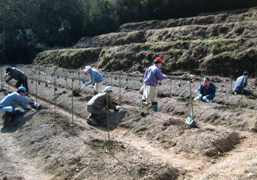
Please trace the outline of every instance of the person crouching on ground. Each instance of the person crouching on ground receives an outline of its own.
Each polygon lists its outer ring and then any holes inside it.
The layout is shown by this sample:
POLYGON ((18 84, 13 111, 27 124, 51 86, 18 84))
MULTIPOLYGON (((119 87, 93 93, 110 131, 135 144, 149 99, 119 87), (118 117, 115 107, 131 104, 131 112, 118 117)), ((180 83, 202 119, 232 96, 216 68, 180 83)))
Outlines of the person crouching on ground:
POLYGON ((114 111, 118 111, 120 108, 120 106, 117 106, 112 103, 112 97, 111 99, 112 92, 112 88, 109 86, 107 86, 104 91, 106 92, 102 93, 99 93, 90 99, 88 103, 87 104, 87 111, 91 114, 88 116, 87 123, 90 124, 95 125, 99 125, 99 122, 105 118, 107 117, 107 110, 103 109, 106 108, 108 105, 108 109, 114 109, 114 111))
POLYGON ((244 88, 246 88, 248 84, 248 73, 249 72, 245 71, 242 76, 238 77, 235 83, 234 90, 235 93, 238 94, 250 95, 251 93, 251 91, 244 88))
POLYGON ((17 80, 16 84, 16 88, 19 88, 21 85, 26 88, 26 95, 29 91, 28 87, 27 76, 26 77, 25 73, 18 69, 14 67, 12 68, 6 68, 6 72, 5 81, 4 80, 3 85, 8 82, 12 79, 13 79, 17 80))
POLYGON ((29 110, 31 109, 27 106, 29 105, 33 106, 36 108, 40 106, 39 104, 35 102, 30 100, 26 97, 25 98, 26 92, 26 88, 22 87, 19 87, 17 91, 7 95, 0 103, 0 113, 4 113, 5 121, 5 122, 9 120, 9 117, 10 119, 12 115, 18 115, 24 113, 20 110, 16 108, 19 106, 25 110, 29 110))
POLYGON ((158 81, 164 80, 166 77, 166 75, 162 74, 160 68, 163 62, 163 59, 159 57, 157 57, 154 61, 154 65, 150 66, 146 71, 144 76, 143 95, 141 105, 142 107, 149 102, 152 102, 152 107, 155 112, 158 112, 157 94, 156 86, 158 85, 158 81))
POLYGON ((213 100, 215 96, 216 90, 216 88, 213 82, 212 83, 208 77, 206 77, 205 76, 204 81, 200 86, 197 91, 198 92, 198 96, 193 100, 201 100, 207 103, 212 103, 213 100))
POLYGON ((84 72, 89 73, 91 77, 91 80, 85 84, 85 88, 86 87, 91 84, 94 84, 95 82, 94 89, 94 94, 97 95, 95 94, 99 93, 99 83, 102 83, 104 80, 103 76, 95 69, 90 66, 86 66, 84 70, 84 72))

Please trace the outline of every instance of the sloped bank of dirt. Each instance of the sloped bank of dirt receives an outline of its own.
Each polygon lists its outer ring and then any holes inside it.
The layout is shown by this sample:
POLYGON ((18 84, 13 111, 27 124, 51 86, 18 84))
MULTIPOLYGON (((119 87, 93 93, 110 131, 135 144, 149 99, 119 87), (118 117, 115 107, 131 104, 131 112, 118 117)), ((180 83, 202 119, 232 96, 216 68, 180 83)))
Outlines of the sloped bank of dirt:
MULTIPOLYGON (((252 125, 257 123, 254 114, 256 101, 244 97, 244 105, 241 112, 237 102, 241 96, 228 95, 222 78, 213 77, 214 81, 217 86, 217 96, 213 104, 195 103, 195 112, 198 128, 191 128, 185 124, 186 117, 190 112, 188 80, 184 76, 172 81, 171 97, 169 93, 170 81, 163 81, 158 88, 160 112, 155 113, 150 110, 150 114, 145 117, 141 116, 142 112, 147 112, 147 109, 139 107, 141 96, 138 91, 142 84, 142 74, 138 73, 121 75, 121 98, 122 108, 120 112, 111 112, 110 123, 113 156, 105 152, 108 145, 107 122, 102 122, 101 126, 95 127, 88 126, 84 121, 87 116, 86 103, 93 95, 92 87, 83 88, 78 96, 73 97, 74 109, 74 135, 70 126, 71 121, 72 103, 71 88, 72 82, 70 78, 74 78, 73 87, 80 88, 82 83, 89 80, 89 75, 79 74, 75 71, 47 67, 45 78, 42 68, 39 73, 38 67, 26 66, 25 72, 32 72, 29 76, 29 87, 32 94, 43 100, 43 109, 39 111, 22 123, 14 125, 14 130, 7 128, 2 129, 4 141, 8 138, 14 139, 11 144, 5 145, 10 149, 17 146, 21 155, 16 157, 25 159, 17 171, 17 177, 28 179, 30 178, 19 172, 24 170, 29 161, 31 168, 36 168, 35 177, 45 177, 45 179, 142 179, 182 179, 200 177, 218 164, 225 158, 235 157, 235 154, 241 155, 236 149, 242 146, 251 152, 246 142, 253 137, 252 125), (56 102, 57 116, 54 120, 53 107, 56 102), (56 82, 56 94, 54 99, 54 78, 56 82), (44 80, 49 81, 46 88, 44 80), (37 80, 41 83, 36 85, 37 80), (68 86, 66 87, 66 76, 68 86)), ((103 72, 105 81, 101 88, 108 84, 113 86, 114 91, 113 98, 120 97, 119 74, 103 72)), ((200 84, 201 77, 194 77, 193 90, 200 84)), ((5 169, 3 175, 11 177, 11 169, 5 169)), ((253 169, 243 167, 252 173, 253 178, 257 175, 253 169)), ((245 177, 249 174, 241 173, 241 177, 245 177)), ((10 161, 10 166, 14 166, 15 162, 10 161)), ((213 174, 208 174, 208 177, 212 178, 213 174)), ((0 92, 2 98, 5 92, 0 92)), ((9 83, 15 85, 14 80, 9 83)), ((22 121, 23 117, 16 122, 22 121)), ((6 148, 3 143, 2 149, 6 148)))
POLYGON ((108 144, 105 138, 107 134, 88 126, 81 125, 74 124, 73 130, 69 125, 71 120, 62 113, 57 113, 55 118, 51 109, 48 109, 35 112, 28 112, 22 117, 17 117, 10 126, 1 129, 1 142, 8 141, 8 143, 1 143, 1 149, 7 149, 10 151, 4 151, 4 154, 1 154, 2 160, 0 177, 7 179, 63 179, 154 179, 158 179, 162 180, 171 178, 176 179, 179 175, 179 171, 167 164, 157 161, 156 158, 144 152, 140 152, 127 143, 120 142, 114 139, 111 142, 111 151, 113 155, 107 153, 108 144), (12 139, 11 143, 8 139, 12 139), (19 163, 18 167, 15 163, 19 163))

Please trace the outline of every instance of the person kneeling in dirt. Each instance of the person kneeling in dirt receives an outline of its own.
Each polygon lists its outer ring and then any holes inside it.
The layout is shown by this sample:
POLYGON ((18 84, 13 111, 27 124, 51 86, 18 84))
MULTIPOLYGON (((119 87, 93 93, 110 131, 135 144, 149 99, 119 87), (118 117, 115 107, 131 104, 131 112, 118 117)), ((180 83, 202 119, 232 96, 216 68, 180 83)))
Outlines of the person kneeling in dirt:
POLYGON ((25 110, 29 110, 31 109, 27 106, 30 105, 35 108, 38 108, 40 105, 37 103, 28 99, 29 98, 25 97, 26 92, 26 88, 22 87, 19 87, 17 91, 7 95, 0 103, 0 113, 4 113, 4 121, 5 119, 4 125, 6 125, 7 121, 13 117, 11 116, 19 115, 23 113, 21 110, 17 109, 18 105, 19 106, 25 110))
POLYGON ((163 59, 159 57, 157 57, 154 61, 154 65, 150 66, 146 71, 144 77, 144 84, 142 88, 141 88, 143 91, 143 95, 141 103, 142 108, 143 106, 149 102, 152 102, 152 107, 155 112, 159 111, 158 110, 157 95, 156 86, 158 85, 158 81, 164 80, 166 77, 166 75, 162 74, 160 68, 163 62, 163 59))
POLYGON ((251 93, 251 91, 244 88, 248 87, 247 86, 248 82, 248 73, 249 72, 245 71, 242 76, 238 77, 235 83, 234 90, 235 94, 239 94, 250 95, 251 93))
POLYGON ((97 95, 95 94, 99 93, 99 83, 102 83, 104 80, 103 76, 95 69, 90 66, 86 66, 84 70, 84 72, 89 73, 91 77, 91 80, 85 84, 85 88, 86 87, 91 84, 95 84, 94 87, 94 94, 97 95))
POLYGON ((12 79, 13 79, 17 80, 16 84, 16 88, 19 88, 22 84, 23 86, 24 87, 25 87, 27 91, 26 94, 29 92, 28 86, 27 77, 24 72, 21 71, 21 70, 14 68, 16 67, 11 68, 7 67, 9 68, 6 68, 6 72, 5 81, 4 80, 3 85, 8 82, 12 79))
POLYGON ((106 92, 102 93, 99 93, 90 99, 88 103, 87 104, 87 111, 91 114, 88 116, 87 123, 90 124, 95 125, 99 125, 99 122, 105 118, 107 117, 107 110, 103 109, 108 106, 108 109, 114 109, 114 111, 119 111, 120 107, 120 106, 113 105, 111 96, 112 94, 112 88, 109 86, 107 86, 104 91, 106 92))
POLYGON ((212 83, 208 77, 206 77, 205 76, 204 81, 200 86, 197 91, 198 92, 198 96, 193 100, 201 100, 207 103, 212 103, 213 100, 215 96, 216 90, 216 88, 213 82, 212 83))

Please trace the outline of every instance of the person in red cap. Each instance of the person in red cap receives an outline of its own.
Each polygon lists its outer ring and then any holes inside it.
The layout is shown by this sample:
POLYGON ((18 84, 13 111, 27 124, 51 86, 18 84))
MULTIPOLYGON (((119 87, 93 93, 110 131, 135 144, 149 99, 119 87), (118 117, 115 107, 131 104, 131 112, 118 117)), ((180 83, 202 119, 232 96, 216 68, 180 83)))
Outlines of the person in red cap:
POLYGON ((158 85, 158 81, 164 80, 166 77, 166 75, 162 74, 160 68, 163 62, 163 59, 159 57, 157 57, 154 61, 154 65, 150 66, 146 71, 144 77, 143 95, 141 104, 142 108, 147 102, 151 102, 153 110, 156 112, 158 111, 157 95, 156 86, 158 85))

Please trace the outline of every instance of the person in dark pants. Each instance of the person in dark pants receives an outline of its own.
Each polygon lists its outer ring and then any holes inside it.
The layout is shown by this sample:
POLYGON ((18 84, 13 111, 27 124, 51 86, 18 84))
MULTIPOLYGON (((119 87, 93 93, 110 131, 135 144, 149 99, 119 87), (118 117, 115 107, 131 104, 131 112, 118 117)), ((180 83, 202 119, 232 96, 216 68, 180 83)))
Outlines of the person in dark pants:
POLYGON ((25 113, 18 109, 16 108, 19 106, 25 110, 30 110, 29 105, 35 108, 37 108, 41 105, 36 102, 32 101, 26 97, 25 96, 26 92, 26 88, 22 87, 19 87, 17 91, 7 95, 0 103, 0 114, 4 114, 4 127, 5 125, 9 119, 11 119, 13 115, 18 115, 23 113, 25 113))
POLYGON ((99 93, 90 99, 88 103, 87 104, 87 110, 90 114, 87 119, 87 123, 90 124, 95 125, 99 125, 99 122, 105 118, 107 117, 107 110, 103 108, 105 108, 108 104, 108 109, 114 109, 114 111, 118 111, 120 108, 120 106, 118 106, 114 105, 111 98, 112 92, 112 88, 109 86, 107 86, 104 93, 99 93))
POLYGON ((26 90, 27 94, 29 91, 28 86, 27 77, 24 72, 21 71, 21 70, 14 68, 16 67, 11 68, 7 67, 9 68, 6 68, 6 72, 5 81, 4 80, 3 85, 8 82, 12 79, 13 79, 17 80, 16 84, 16 88, 19 88, 21 85, 26 88, 27 92, 26 90))
POLYGON ((248 73, 249 72, 245 71, 242 76, 238 77, 235 83, 234 90, 235 93, 237 94, 241 94, 243 93, 245 95, 250 95, 251 93, 251 91, 244 88, 248 87, 247 86, 248 82, 248 73))
POLYGON ((193 100, 201 100, 207 103, 212 103, 213 100, 215 96, 216 90, 216 88, 213 82, 212 83, 208 77, 206 77, 205 76, 204 81, 200 86, 197 91, 198 92, 198 96, 193 100))
POLYGON ((91 77, 91 80, 85 84, 85 87, 89 86, 90 84, 94 84, 94 95, 98 94, 100 92, 99 89, 99 85, 103 83, 104 79, 101 73, 100 73, 95 69, 90 66, 86 66, 84 70, 84 72, 89 73, 91 77))

